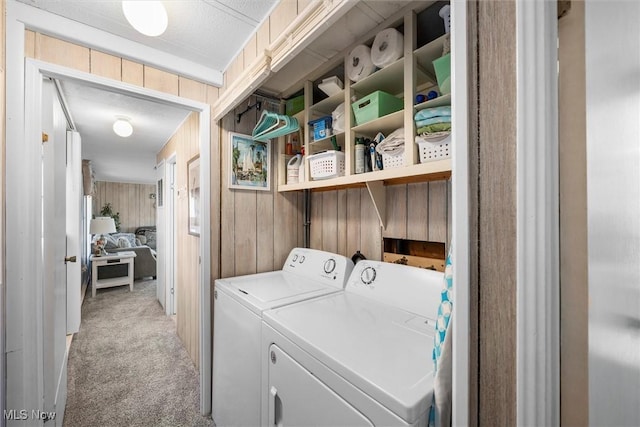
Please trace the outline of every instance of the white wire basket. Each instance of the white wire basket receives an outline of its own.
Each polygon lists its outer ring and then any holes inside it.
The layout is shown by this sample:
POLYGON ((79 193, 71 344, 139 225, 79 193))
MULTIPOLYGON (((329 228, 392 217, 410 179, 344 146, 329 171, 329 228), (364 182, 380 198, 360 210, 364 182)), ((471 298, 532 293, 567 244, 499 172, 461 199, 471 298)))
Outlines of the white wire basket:
POLYGON ((345 172, 345 157, 344 153, 340 151, 332 150, 308 156, 310 175, 312 180, 317 180, 328 179, 340 176, 344 176, 345 172))
POLYGON ((451 144, 451 138, 449 137, 439 142, 434 142, 422 141, 418 143, 419 147, 419 152, 420 162, 423 163, 450 158, 451 154, 450 146, 451 144))

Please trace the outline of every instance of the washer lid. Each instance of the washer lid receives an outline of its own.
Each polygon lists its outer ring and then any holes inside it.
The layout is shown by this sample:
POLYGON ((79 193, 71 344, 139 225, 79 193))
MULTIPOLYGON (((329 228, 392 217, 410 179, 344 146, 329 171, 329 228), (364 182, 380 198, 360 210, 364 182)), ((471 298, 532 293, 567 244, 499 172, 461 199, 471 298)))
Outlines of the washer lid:
POLYGON ((414 422, 430 408, 433 390, 433 363, 431 359, 435 321, 380 303, 368 298, 343 292, 264 312, 264 321, 360 389, 410 424, 414 422))
POLYGON ((335 287, 301 277, 295 274, 279 271, 269 272, 216 280, 216 289, 227 293, 254 312, 259 313, 265 310, 338 291, 335 287))

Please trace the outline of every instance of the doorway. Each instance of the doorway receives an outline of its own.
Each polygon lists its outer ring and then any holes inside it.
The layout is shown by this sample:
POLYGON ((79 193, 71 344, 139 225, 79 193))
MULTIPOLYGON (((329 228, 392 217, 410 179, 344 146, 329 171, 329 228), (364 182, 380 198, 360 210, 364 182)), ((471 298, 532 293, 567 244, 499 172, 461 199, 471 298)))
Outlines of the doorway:
MULTIPOLYGON (((43 325, 41 288, 45 269, 41 263, 33 261, 33 255, 41 252, 44 243, 41 234, 32 226, 43 222, 39 191, 43 181, 39 152, 41 144, 40 118, 43 77, 80 81, 87 85, 116 93, 147 99, 163 104, 177 106, 195 112, 199 117, 199 150, 203 159, 210 159, 209 105, 157 92, 54 65, 32 60, 21 62, 11 62, 8 73, 8 86, 16 87, 17 96, 8 96, 7 157, 25 159, 19 164, 7 164, 6 201, 14 213, 7 213, 7 222, 13 225, 6 230, 7 241, 19 242, 7 256, 6 334, 7 362, 7 394, 6 407, 44 409, 43 389, 44 375, 39 367, 48 350, 43 346, 43 325), (15 76, 25 75, 24 81, 15 76)), ((211 401, 210 386, 211 358, 210 301, 209 279, 210 275, 210 256, 203 256, 198 274, 201 278, 199 292, 200 298, 198 309, 201 321, 199 330, 200 382, 200 407, 203 414, 209 414, 211 401)), ((202 223, 210 224, 209 209, 203 208, 210 204, 210 162, 204 161, 200 169, 202 223)), ((202 233, 199 243, 200 252, 204 255, 210 253, 210 233, 202 233)))

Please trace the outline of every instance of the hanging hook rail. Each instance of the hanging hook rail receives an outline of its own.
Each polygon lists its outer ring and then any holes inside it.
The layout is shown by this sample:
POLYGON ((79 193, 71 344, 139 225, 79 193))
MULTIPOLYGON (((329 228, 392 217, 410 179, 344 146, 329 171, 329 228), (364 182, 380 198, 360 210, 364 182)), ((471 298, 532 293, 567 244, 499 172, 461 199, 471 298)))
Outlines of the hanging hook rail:
POLYGON ((256 108, 257 111, 261 111, 262 101, 257 101, 257 102, 251 105, 248 105, 248 106, 245 110, 238 114, 237 115, 237 120, 238 124, 240 122, 243 115, 248 112, 254 108, 256 108))

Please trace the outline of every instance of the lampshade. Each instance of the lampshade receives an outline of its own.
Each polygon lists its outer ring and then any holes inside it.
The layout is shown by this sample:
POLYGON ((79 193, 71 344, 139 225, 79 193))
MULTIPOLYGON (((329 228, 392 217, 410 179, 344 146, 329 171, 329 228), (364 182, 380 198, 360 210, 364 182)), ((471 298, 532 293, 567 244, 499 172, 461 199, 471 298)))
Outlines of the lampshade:
POLYGON ((110 217, 98 217, 90 220, 90 234, 102 234, 115 233, 116 229, 114 219, 110 217))
POLYGON ((168 23, 167 11, 161 1, 153 1, 149 0, 143 1, 134 1, 123 1, 122 6, 123 12, 128 22, 139 32, 145 35, 154 37, 163 34, 167 27, 168 23))

